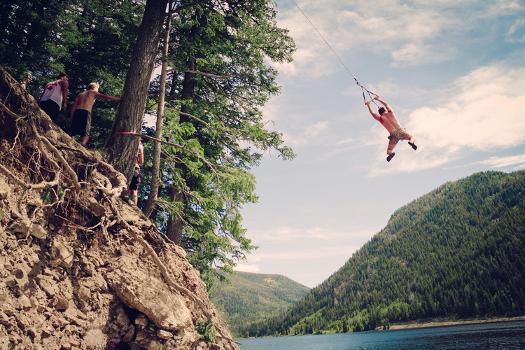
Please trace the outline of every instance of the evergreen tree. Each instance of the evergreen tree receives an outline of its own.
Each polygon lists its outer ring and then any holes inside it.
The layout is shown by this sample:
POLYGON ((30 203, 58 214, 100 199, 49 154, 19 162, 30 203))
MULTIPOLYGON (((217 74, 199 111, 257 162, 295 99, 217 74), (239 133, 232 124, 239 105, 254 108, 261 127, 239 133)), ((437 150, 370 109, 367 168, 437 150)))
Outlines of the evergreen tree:
POLYGON ((201 2, 182 1, 177 4, 172 33, 172 45, 177 50, 171 50, 170 63, 172 69, 166 117, 165 134, 169 141, 183 147, 163 146, 163 185, 159 193, 159 205, 155 217, 160 227, 164 227, 169 237, 183 245, 191 254, 191 259, 205 275, 216 267, 228 269, 253 248, 242 227, 240 209, 243 204, 255 201, 255 180, 249 171, 260 159, 262 151, 274 149, 285 159, 291 159, 293 152, 284 145, 280 133, 267 130, 262 119, 262 108, 270 96, 280 92, 276 82, 277 72, 267 64, 267 59, 276 62, 289 61, 294 48, 293 42, 286 31, 277 26, 275 20, 276 13, 268 0, 249 1, 201 2))

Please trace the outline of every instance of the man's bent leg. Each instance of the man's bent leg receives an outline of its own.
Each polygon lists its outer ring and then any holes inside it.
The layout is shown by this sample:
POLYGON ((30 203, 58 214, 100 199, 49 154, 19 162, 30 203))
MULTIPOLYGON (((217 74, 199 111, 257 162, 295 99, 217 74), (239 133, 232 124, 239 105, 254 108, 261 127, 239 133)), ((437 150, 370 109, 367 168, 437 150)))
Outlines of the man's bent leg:
POLYGON ((409 134, 407 134, 409 138, 408 139, 408 144, 415 150, 417 150, 417 145, 415 144, 415 140, 413 136, 409 134))
POLYGON ((389 139, 389 141, 386 153, 389 155, 395 152, 393 152, 393 151, 399 141, 398 139, 392 136, 390 136, 389 139))
POLYGON ((387 155, 388 155, 386 159, 389 162, 395 156, 395 152, 393 152, 394 149, 399 140, 392 135, 390 135, 389 138, 389 143, 387 149, 387 155))
POLYGON ((415 150, 417 150, 417 145, 415 144, 415 140, 413 136, 405 131, 406 130, 403 130, 400 135, 400 139, 404 140, 408 140, 408 144, 415 150))

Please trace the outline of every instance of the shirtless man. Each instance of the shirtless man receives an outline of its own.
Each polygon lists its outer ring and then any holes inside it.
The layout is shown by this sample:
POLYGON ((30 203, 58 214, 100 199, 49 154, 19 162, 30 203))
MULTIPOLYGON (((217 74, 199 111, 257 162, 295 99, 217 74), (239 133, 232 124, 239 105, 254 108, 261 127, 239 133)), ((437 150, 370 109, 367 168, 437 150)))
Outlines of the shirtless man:
POLYGON ((118 102, 120 101, 120 97, 106 95, 98 92, 99 88, 99 84, 95 82, 89 84, 87 90, 77 95, 70 114, 72 120, 71 129, 71 135, 81 135, 81 145, 86 146, 88 142, 91 125, 91 113, 96 98, 101 98, 105 100, 118 102))
POLYGON ((61 73, 57 76, 57 80, 47 83, 44 89, 44 91, 40 99, 39 104, 42 110, 48 114, 55 123, 56 121, 61 109, 65 110, 67 106, 68 84, 68 77, 65 73, 61 73))
POLYGON ((387 151, 387 156, 386 160, 389 162, 395 155, 394 149, 397 143, 401 140, 408 140, 408 144, 415 150, 417 149, 414 138, 401 127, 393 111, 389 105, 378 96, 377 95, 373 98, 385 106, 378 109, 378 114, 372 111, 370 105, 371 101, 364 102, 373 118, 380 122, 390 134, 388 138, 389 140, 387 151))

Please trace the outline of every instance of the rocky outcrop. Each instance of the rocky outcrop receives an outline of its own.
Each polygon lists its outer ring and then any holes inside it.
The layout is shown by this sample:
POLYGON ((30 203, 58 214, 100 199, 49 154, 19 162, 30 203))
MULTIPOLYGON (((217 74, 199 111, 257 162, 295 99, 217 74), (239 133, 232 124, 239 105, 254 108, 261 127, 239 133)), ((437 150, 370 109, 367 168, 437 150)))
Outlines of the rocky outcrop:
POLYGON ((164 238, 136 207, 131 206, 120 199, 121 192, 126 188, 126 180, 98 155, 86 150, 58 128, 38 107, 35 101, 0 67, 0 345, 2 349, 239 349, 210 302, 205 287, 197 272, 186 259, 184 251, 164 238))

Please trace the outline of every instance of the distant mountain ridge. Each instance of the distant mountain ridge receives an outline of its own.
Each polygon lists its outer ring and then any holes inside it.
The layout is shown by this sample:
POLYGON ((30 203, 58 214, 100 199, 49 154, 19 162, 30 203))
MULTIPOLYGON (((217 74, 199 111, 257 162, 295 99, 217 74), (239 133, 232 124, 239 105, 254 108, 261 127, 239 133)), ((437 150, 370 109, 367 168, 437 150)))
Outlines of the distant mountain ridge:
POLYGON ((251 325, 243 330, 247 335, 254 336, 277 334, 301 334, 356 331, 386 327, 393 322, 441 316, 466 317, 500 315, 521 315, 525 313, 525 171, 508 174, 499 172, 479 173, 458 181, 447 183, 394 212, 386 226, 348 260, 346 264, 292 307, 277 317, 251 325))
POLYGON ((220 283, 212 288, 210 292, 211 300, 223 313, 233 332, 239 334, 238 331, 245 325, 277 314, 292 305, 307 294, 309 288, 281 275, 269 274, 263 274, 243 272, 235 272, 230 281, 220 283))

